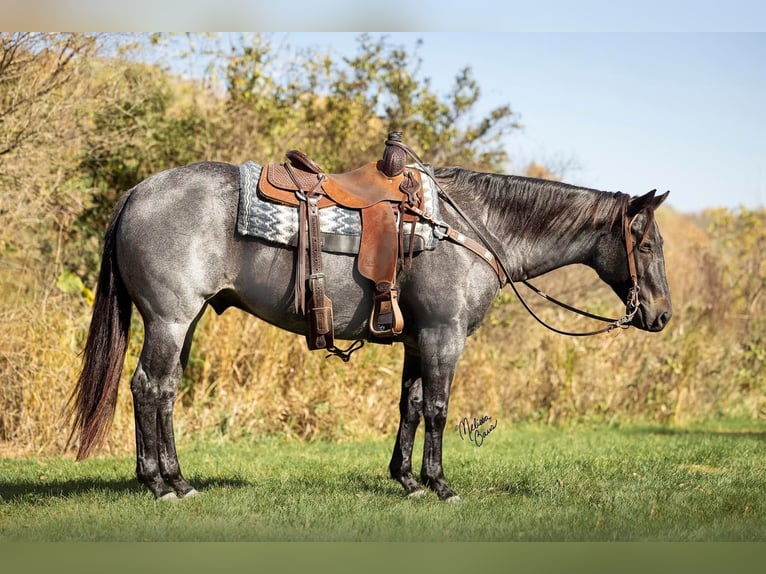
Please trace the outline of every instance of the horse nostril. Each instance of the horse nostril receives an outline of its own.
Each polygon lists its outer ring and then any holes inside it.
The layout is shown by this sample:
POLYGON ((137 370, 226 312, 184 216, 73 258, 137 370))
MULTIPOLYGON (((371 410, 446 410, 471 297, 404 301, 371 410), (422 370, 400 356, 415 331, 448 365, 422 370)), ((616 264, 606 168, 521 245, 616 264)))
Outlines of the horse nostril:
POLYGON ((665 311, 659 315, 656 321, 656 326, 660 329, 665 327, 669 321, 672 315, 670 311, 665 311))

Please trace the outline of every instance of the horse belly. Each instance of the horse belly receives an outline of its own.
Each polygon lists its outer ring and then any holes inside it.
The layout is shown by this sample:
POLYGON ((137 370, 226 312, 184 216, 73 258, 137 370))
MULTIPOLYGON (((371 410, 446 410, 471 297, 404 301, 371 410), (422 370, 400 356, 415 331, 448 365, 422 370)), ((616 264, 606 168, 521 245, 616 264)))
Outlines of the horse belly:
MULTIPOLYGON (((242 309, 276 326, 298 334, 306 334, 307 321, 305 317, 296 313, 294 309, 295 263, 295 250, 268 244, 264 242, 248 240, 243 253, 240 274, 236 282, 235 289, 242 309)), ((353 340, 366 337, 367 323, 371 311, 372 287, 356 270, 356 258, 352 256, 323 253, 323 268, 326 278, 326 292, 332 302, 335 337, 344 340, 353 340)))

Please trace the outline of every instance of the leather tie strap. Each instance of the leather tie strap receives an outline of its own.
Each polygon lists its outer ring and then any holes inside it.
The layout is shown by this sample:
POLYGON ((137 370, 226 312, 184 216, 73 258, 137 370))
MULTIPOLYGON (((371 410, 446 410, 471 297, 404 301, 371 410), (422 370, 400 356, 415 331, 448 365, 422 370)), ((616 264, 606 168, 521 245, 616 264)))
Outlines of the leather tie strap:
POLYGON ((325 277, 322 266, 322 250, 318 203, 320 194, 311 194, 306 198, 308 218, 308 231, 310 268, 309 287, 311 298, 309 305, 310 320, 309 339, 309 349, 315 349, 320 348, 329 349, 333 348, 334 332, 332 310, 332 302, 326 295, 325 277))
POLYGON ((334 348, 332 301, 326 296, 325 279, 322 266, 322 245, 318 203, 322 195, 321 185, 326 179, 325 174, 317 174, 317 182, 311 190, 304 190, 290 163, 284 163, 286 171, 297 187, 296 196, 299 200, 299 238, 298 263, 296 271, 294 309, 302 314, 309 313, 309 329, 307 340, 310 349, 324 348, 329 350, 334 348), (310 302, 306 303, 306 249, 307 245, 309 254, 309 280, 310 302))
MULTIPOLYGON (((308 204, 307 196, 321 196, 321 186, 327 178, 323 173, 317 174, 317 180, 312 189, 304 190, 292 166, 287 162, 283 164, 287 173, 294 183, 297 189, 295 194, 299 201, 299 225, 297 262, 295 274, 295 288, 294 309, 297 314, 305 315, 306 311, 306 253, 308 247, 311 252, 314 252, 307 244, 307 235, 309 224, 308 204)), ((320 246, 320 258, 321 256, 321 244, 320 246)))

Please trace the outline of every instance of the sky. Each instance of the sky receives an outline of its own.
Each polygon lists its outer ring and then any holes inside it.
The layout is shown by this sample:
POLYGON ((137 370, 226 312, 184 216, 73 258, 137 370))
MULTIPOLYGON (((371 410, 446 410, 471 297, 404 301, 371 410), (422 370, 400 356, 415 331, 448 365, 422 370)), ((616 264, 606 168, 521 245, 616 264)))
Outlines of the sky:
MULTIPOLYGON (((512 160, 507 171, 516 174, 532 161, 563 171, 565 182, 605 190, 639 194, 654 189, 671 191, 668 203, 681 212, 697 212, 712 207, 753 208, 766 206, 766 33, 587 33, 399 32, 386 34, 392 44, 402 46, 421 55, 423 72, 437 93, 447 93, 460 69, 469 65, 482 91, 477 116, 505 103, 511 106, 523 128, 508 135, 504 143, 512 160), (416 40, 424 41, 416 50, 416 40)), ((329 50, 338 55, 355 55, 357 33, 289 33, 277 36, 293 46, 329 50)))

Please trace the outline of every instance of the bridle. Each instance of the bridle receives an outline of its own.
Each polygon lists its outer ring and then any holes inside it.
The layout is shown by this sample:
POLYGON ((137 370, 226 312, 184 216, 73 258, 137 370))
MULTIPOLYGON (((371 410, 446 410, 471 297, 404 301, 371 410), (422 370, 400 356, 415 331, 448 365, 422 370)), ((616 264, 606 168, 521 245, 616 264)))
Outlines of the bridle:
MULTIPOLYGON (((533 318, 546 328, 559 334, 578 337, 595 335, 610 332, 616 329, 627 329, 640 308, 638 277, 635 256, 635 246, 631 230, 633 224, 642 210, 630 217, 627 210, 628 200, 624 200, 621 210, 623 235, 631 284, 625 303, 626 311, 619 319, 608 318, 582 310, 562 302, 545 293, 526 280, 520 281, 535 293, 550 302, 576 314, 609 324, 601 329, 583 332, 573 332, 560 329, 550 325, 538 316, 531 308, 522 296, 515 284, 507 266, 485 235, 439 184, 432 178, 438 192, 456 212, 469 226, 479 239, 480 243, 456 231, 445 222, 433 219, 428 213, 418 212, 422 219, 432 224, 437 237, 448 239, 465 247, 477 254, 489 264, 495 272, 502 288, 506 283, 510 285, 516 296, 533 318)), ((654 223, 654 211, 650 208, 644 210, 647 214, 647 219, 638 248, 645 245, 654 223)), ((389 142, 405 150, 426 174, 431 172, 412 149, 400 142, 389 142)))

